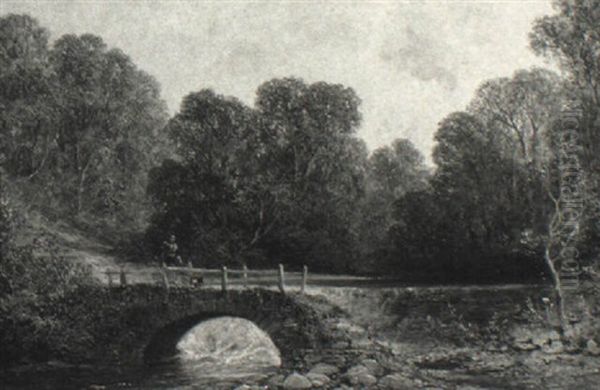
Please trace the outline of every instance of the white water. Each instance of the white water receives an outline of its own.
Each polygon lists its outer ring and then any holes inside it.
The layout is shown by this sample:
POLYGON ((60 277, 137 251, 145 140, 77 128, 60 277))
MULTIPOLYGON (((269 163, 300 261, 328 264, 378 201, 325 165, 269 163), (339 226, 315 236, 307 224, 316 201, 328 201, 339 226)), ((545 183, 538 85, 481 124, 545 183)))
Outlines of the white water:
POLYGON ((220 377, 231 378, 237 376, 251 375, 275 367, 279 367, 281 363, 280 353, 267 334, 250 321, 234 317, 220 317, 202 322, 187 332, 177 344, 181 364, 184 371, 191 375, 206 377, 220 377))

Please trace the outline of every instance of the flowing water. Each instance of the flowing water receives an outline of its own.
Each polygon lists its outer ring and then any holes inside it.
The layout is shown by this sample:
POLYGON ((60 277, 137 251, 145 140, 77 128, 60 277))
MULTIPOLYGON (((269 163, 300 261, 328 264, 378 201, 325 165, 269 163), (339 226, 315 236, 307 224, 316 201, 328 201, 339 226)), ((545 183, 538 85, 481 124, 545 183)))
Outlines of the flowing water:
MULTIPOLYGON (((509 348, 488 350, 487 344, 501 342, 506 344, 515 330, 528 331, 529 323, 545 313, 540 299, 548 293, 538 286, 504 286, 495 288, 487 287, 398 288, 386 289, 344 288, 319 287, 308 292, 322 295, 349 313, 354 323, 369 330, 378 340, 388 342, 397 355, 399 369, 407 369, 406 360, 419 361, 421 357, 431 358, 409 375, 416 375, 444 388, 456 388, 463 385, 482 389, 513 388, 530 389, 549 388, 548 383, 558 383, 560 388, 598 388, 600 381, 599 357, 546 355, 540 351, 520 352, 509 348)), ((279 352, 269 337, 254 324, 241 318, 221 317, 199 323, 180 338, 177 345, 177 355, 144 366, 130 367, 77 367, 54 364, 25 367, 0 375, 0 389, 231 389, 242 383, 262 383, 276 372, 281 362, 279 352)))
POLYGON ((267 334, 251 322, 240 318, 228 317, 220 317, 202 322, 187 332, 177 344, 178 353, 175 357, 140 367, 70 367, 54 364, 32 367, 0 380, 3 389, 84 389, 96 386, 108 389, 182 389, 231 388, 240 383, 258 381, 273 373, 281 363, 280 353, 267 334))

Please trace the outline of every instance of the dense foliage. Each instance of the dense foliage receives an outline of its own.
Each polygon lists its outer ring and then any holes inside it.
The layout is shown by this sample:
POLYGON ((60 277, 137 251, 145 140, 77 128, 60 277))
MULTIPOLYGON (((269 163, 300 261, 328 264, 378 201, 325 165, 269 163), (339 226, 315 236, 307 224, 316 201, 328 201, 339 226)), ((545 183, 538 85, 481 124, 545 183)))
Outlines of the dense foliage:
POLYGON ((168 120, 156 80, 142 71, 120 50, 107 48, 100 37, 64 35, 50 45, 48 32, 29 16, 10 15, 0 18, 0 168, 25 202, 57 215, 83 217, 120 229, 136 230, 139 236, 128 249, 142 261, 160 261, 165 240, 174 233, 180 257, 199 266, 241 265, 271 267, 280 262, 298 270, 305 263, 314 271, 379 274, 413 281, 474 282, 541 280, 547 272, 543 260, 549 222, 554 212, 558 185, 557 176, 559 116, 565 101, 575 101, 582 109, 582 154, 586 211, 579 243, 582 260, 590 266, 599 253, 600 180, 599 93, 600 83, 597 56, 600 33, 600 10, 595 1, 556 1, 556 14, 536 20, 530 37, 533 51, 556 61, 567 78, 543 69, 517 70, 512 76, 483 81, 464 111, 449 114, 437 127, 432 167, 428 167, 422 154, 405 138, 370 152, 356 134, 361 122, 360 99, 350 87, 322 82, 309 84, 298 78, 274 79, 259 85, 253 106, 204 88, 187 94, 176 114, 168 120))
POLYGON ((4 192, 0 191, 0 342, 2 349, 0 356, 0 366, 19 363, 23 359, 44 361, 50 356, 62 356, 65 348, 79 338, 79 330, 73 328, 64 320, 68 309, 63 300, 74 291, 83 286, 89 286, 95 283, 88 268, 80 264, 76 264, 61 257, 58 253, 58 248, 50 242, 33 246, 17 247, 14 243, 14 226, 15 215, 4 192), (48 255, 43 257, 33 255, 35 250, 39 250, 42 244, 48 255))
POLYGON ((159 96, 159 86, 153 78, 137 68, 130 58, 118 49, 108 49, 100 37, 87 34, 79 36, 65 35, 49 46, 47 30, 39 26, 36 20, 24 15, 8 15, 0 19, 0 166, 11 180, 17 183, 28 203, 58 214, 99 219, 112 226, 140 227, 144 216, 146 173, 165 151, 160 131, 166 120, 166 108, 159 96))
POLYGON ((154 253, 159 253, 161 240, 173 232, 179 239, 182 253, 197 264, 213 266, 225 263, 254 266, 272 265, 277 262, 299 266, 305 263, 323 270, 350 270, 352 253, 356 245, 356 234, 353 230, 354 204, 364 191, 363 183, 366 146, 353 135, 359 122, 358 99, 352 90, 340 86, 323 83, 308 85, 296 78, 269 81, 259 88, 256 108, 247 107, 235 99, 220 96, 209 90, 189 94, 184 100, 180 112, 169 121, 166 129, 175 146, 176 156, 151 171, 148 190, 157 208, 148 235, 149 242, 155 244, 154 253))

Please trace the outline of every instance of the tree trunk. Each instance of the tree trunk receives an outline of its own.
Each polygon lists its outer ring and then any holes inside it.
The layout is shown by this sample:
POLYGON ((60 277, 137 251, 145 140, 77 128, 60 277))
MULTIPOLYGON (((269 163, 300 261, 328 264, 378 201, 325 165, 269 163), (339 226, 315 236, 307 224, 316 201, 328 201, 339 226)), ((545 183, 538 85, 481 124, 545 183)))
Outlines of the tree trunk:
POLYGON ((83 197, 85 190, 85 182, 89 168, 93 159, 91 155, 83 169, 79 169, 79 177, 77 191, 77 214, 78 216, 82 213, 83 209, 83 197))

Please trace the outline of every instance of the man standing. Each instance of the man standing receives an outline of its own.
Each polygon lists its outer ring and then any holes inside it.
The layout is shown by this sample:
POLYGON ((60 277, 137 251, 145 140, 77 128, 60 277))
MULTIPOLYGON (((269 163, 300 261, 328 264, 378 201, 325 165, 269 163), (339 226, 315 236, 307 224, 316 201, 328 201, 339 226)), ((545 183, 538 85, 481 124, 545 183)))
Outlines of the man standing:
POLYGON ((177 254, 178 248, 175 235, 171 234, 168 241, 163 241, 163 262, 168 266, 174 266, 178 265, 177 262, 178 256, 177 254))

